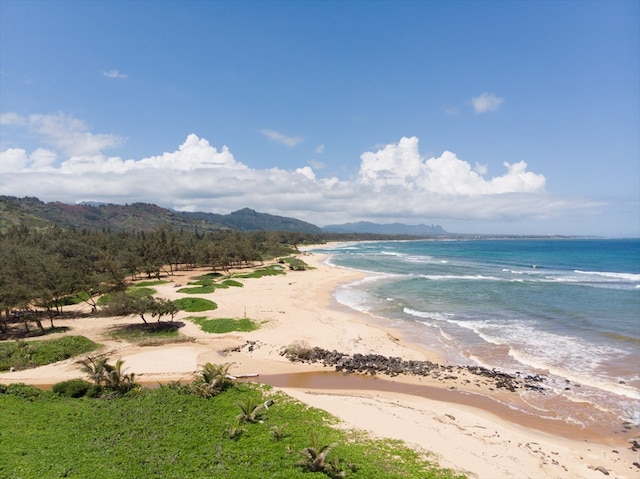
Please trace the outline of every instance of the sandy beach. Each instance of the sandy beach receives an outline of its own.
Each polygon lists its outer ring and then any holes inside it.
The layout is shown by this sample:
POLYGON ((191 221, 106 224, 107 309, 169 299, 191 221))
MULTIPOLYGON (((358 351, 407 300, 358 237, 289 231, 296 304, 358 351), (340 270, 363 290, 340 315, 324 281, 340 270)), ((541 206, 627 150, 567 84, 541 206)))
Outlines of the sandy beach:
MULTIPOLYGON (((289 271, 284 275, 242 280, 243 286, 217 290, 212 294, 196 295, 217 302, 217 310, 196 314, 213 318, 248 317, 259 323, 261 328, 253 332, 216 335, 203 332, 192 322, 186 321, 180 332, 194 341, 156 346, 139 346, 112 339, 106 334, 112 326, 141 322, 139 317, 112 318, 92 317, 56 321, 56 326, 69 326, 68 334, 86 336, 104 346, 98 353, 125 360, 126 372, 135 372, 138 380, 148 384, 179 379, 188 380, 205 363, 231 363, 231 375, 258 374, 254 380, 270 384, 305 403, 327 411, 342 420, 344 427, 365 430, 376 436, 403 440, 412 447, 430 453, 441 465, 478 478, 600 478, 606 475, 619 478, 639 478, 640 473, 638 452, 630 449, 630 433, 581 429, 556 420, 523 413, 507 406, 509 392, 492 390, 482 379, 458 373, 455 378, 431 378, 408 376, 366 378, 334 372, 331 367, 290 361, 282 355, 284 348, 295 343, 351 354, 379 354, 383 356, 442 363, 437 354, 412 343, 399 332, 365 315, 337 305, 331 295, 338 285, 362 278, 364 274, 327 265, 321 254, 303 254, 302 259, 314 268, 306 271, 289 271)), ((0 374, 0 383, 19 382, 44 385, 82 376, 74 360, 32 369, 0 374)), ((177 290, 205 270, 178 271, 166 284, 156 287, 159 296, 170 299, 189 297, 177 290)), ((175 321, 192 314, 180 312, 175 321)))

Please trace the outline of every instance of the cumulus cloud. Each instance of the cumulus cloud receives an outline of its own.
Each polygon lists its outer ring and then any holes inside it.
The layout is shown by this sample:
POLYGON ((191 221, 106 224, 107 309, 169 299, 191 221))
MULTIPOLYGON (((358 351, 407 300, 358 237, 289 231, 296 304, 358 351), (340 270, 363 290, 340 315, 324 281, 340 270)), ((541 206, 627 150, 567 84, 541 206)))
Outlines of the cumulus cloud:
POLYGON ((14 118, 18 122, 23 118, 27 127, 49 132, 45 136, 58 148, 39 148, 31 152, 16 147, 0 152, 0 189, 5 195, 39 197, 45 201, 59 200, 69 202, 91 200, 124 203, 143 201, 183 210, 225 213, 246 207, 268 213, 296 217, 319 225, 358 220, 420 222, 426 218, 481 219, 496 220, 538 218, 552 211, 565 211, 569 206, 545 192, 545 177, 529 170, 526 162, 504 162, 505 171, 499 175, 486 178, 486 168, 471 165, 447 150, 437 157, 426 158, 420 155, 418 137, 403 137, 399 141, 362 154, 358 174, 351 180, 318 176, 312 165, 290 170, 276 168, 254 169, 236 160, 228 147, 216 148, 203 138, 191 133, 176 150, 140 159, 124 159, 104 154, 101 148, 111 146, 115 140, 109 135, 95 135, 87 131, 84 124, 68 117, 48 118, 57 126, 45 128, 43 116, 14 118), (70 148, 78 133, 94 141, 82 140, 91 144, 90 148, 70 148), (69 138, 60 137, 62 131, 68 132, 69 138))
POLYGON ((110 134, 95 134, 90 132, 88 126, 81 120, 60 113, 52 115, 33 114, 28 116, 24 116, 13 113, 6 113, 1 116, 2 124, 16 126, 25 126, 34 134, 39 137, 48 145, 60 150, 64 154, 68 156, 80 156, 98 154, 103 150, 118 146, 123 143, 124 139, 118 136, 110 134))
POLYGON ((368 152, 361 155, 361 165, 358 180, 361 184, 370 185, 376 191, 381 191, 389 187, 399 187, 420 194, 428 193, 446 196, 470 196, 512 193, 527 193, 544 191, 545 181, 544 176, 527 171, 527 164, 523 161, 512 164, 504 163, 507 172, 503 175, 486 180, 481 173, 472 169, 470 164, 458 158, 454 153, 446 151, 439 157, 425 159, 420 156, 417 137, 403 137, 398 144, 390 144, 375 152, 368 152))
POLYGON ((504 99, 491 93, 485 92, 480 95, 476 97, 472 98, 471 102, 474 110, 477 113, 484 113, 492 111, 497 110, 504 101, 504 99))
POLYGON ((108 71, 103 71, 103 75, 108 78, 119 79, 123 79, 128 77, 128 75, 120 72, 120 71, 116 69, 112 69, 108 71))
POLYGON ((290 147, 295 146, 303 141, 303 139, 299 137, 295 137, 287 136, 281 133, 274 130, 268 129, 262 129, 261 133, 269 139, 277 143, 280 143, 290 147))

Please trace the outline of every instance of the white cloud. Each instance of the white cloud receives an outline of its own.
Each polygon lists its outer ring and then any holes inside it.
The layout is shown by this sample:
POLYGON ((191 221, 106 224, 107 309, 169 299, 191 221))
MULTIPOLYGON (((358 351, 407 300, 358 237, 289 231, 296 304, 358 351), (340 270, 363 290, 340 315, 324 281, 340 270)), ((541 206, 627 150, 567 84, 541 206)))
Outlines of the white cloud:
POLYGON ((115 147, 123 143, 124 139, 118 136, 110 134, 96 134, 89 132, 88 126, 81 120, 60 113, 53 115, 34 114, 29 116, 24 116, 9 112, 0 115, 2 124, 17 126, 26 126, 34 134, 38 136, 47 144, 58 149, 67 156, 76 156, 97 154, 106 149, 115 147))
POLYGON ((27 120, 22 116, 16 113, 12 112, 8 112, 6 113, 0 114, 0 125, 17 126, 24 126, 27 124, 27 120))
POLYGON ((314 159, 312 159, 308 162, 311 167, 318 170, 323 169, 326 167, 325 163, 321 161, 314 159))
POLYGON ((504 101, 504 99, 488 92, 485 92, 477 97, 472 98, 471 102, 474 110, 477 113, 484 113, 492 111, 497 110, 504 101))
POLYGON ((316 147, 314 151, 315 154, 320 154, 324 153, 325 147, 325 145, 321 144, 316 147))
POLYGON ((269 139, 275 142, 283 144, 290 147, 295 146, 303 141, 303 139, 299 137, 295 137, 287 136, 281 133, 274 130, 268 129, 262 129, 261 133, 269 139))
POLYGON ((419 154, 417 137, 403 137, 398 144, 387 145, 376 152, 368 152, 361 155, 361 165, 358 180, 361 184, 372 186, 376 192, 386 188, 399 186, 409 191, 419 193, 429 193, 448 196, 465 195, 469 196, 544 191, 545 181, 544 176, 526 171, 527 165, 523 162, 513 164, 505 163, 507 170, 505 175, 486 180, 480 172, 472 170, 470 164, 457 158, 454 153, 446 151, 439 157, 424 160, 419 154))
MULTIPOLYGON (((227 147, 217 148, 191 133, 175 151, 135 160, 106 155, 100 150, 113 144, 112 135, 95 135, 87 131, 85 125, 72 118, 56 116, 48 119, 54 126, 35 115, 27 118, 29 127, 36 125, 45 138, 54 138, 59 149, 38 149, 30 153, 18 147, 0 152, 0 189, 4 195, 40 197, 43 201, 57 200, 71 202, 86 200, 107 201, 121 204, 142 201, 179 209, 225 213, 246 207, 273 214, 296 217, 319 225, 357 220, 419 222, 431 219, 525 220, 544 217, 576 208, 575 204, 545 193, 545 176, 529 171, 525 162, 504 163, 505 171, 499 176, 485 177, 486 168, 471 165, 447 150, 438 157, 426 158, 420 155, 418 138, 402 137, 398 143, 382 146, 378 151, 362 153, 359 172, 354 180, 318 177, 311 165, 292 170, 275 168, 253 169, 235 159, 227 147), (94 141, 83 140, 92 148, 71 148, 67 145, 75 141, 78 133, 94 141)), ((583 201, 579 207, 592 206, 583 201)))
POLYGON ((123 79, 128 77, 128 75, 120 72, 120 71, 116 69, 112 69, 108 71, 103 71, 103 75, 106 77, 116 79, 123 79))

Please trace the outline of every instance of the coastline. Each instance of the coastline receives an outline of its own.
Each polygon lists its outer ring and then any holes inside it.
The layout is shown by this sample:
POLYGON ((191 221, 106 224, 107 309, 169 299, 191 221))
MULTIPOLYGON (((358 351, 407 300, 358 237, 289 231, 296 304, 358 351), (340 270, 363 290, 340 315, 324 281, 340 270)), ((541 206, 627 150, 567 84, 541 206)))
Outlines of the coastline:
MULTIPOLYGON (((587 431, 565 426, 559 421, 536 420, 534 415, 522 421, 502 400, 505 392, 490 391, 474 377, 444 380, 403 376, 376 380, 397 385, 384 389, 358 389, 336 383, 321 387, 308 382, 278 387, 288 394, 312 406, 323 409, 343 420, 345 426, 366 430, 377 436, 400 439, 417 448, 433 453, 440 464, 474 477, 497 478, 603 477, 602 468, 616 477, 638 477, 637 454, 629 449, 628 438, 622 433, 614 435, 604 431, 587 431), (407 386, 432 388, 430 394, 408 393, 407 386)), ((197 314, 209 317, 248 317, 262 324, 256 332, 215 335, 204 333, 188 320, 180 331, 195 341, 151 347, 142 347, 105 338, 104 330, 113 324, 139 322, 138 318, 92 318, 57 321, 72 328, 69 334, 82 334, 104 344, 103 352, 124 360, 126 370, 135 372, 139 380, 146 383, 188 379, 204 362, 231 363, 231 374, 260 374, 259 381, 268 383, 269 377, 305 373, 321 374, 332 370, 317 364, 293 363, 280 354, 287 345, 297 342, 350 354, 370 353, 422 361, 443 362, 436 353, 413 343, 397 331, 369 320, 366 315, 337 304, 332 295, 339 285, 364 278, 366 274, 326 264, 326 256, 314 253, 302 257, 313 269, 279 276, 244 280, 243 288, 230 288, 199 296, 216 301, 218 310, 197 314)), ((56 364, 28 370, 0 374, 0 382, 22 382, 41 385, 81 376, 72 359, 56 364)), ((167 283, 156 288, 159 296, 174 299, 186 296, 177 292, 198 271, 181 271, 167 283)), ((181 312, 176 321, 190 314, 181 312)))

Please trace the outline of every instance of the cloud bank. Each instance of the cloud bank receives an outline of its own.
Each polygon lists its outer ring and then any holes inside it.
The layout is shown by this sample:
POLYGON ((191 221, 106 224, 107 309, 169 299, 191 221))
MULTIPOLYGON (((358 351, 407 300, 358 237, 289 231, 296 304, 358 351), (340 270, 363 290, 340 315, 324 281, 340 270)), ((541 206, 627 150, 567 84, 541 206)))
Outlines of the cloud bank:
POLYGON ((404 137, 377 150, 361 153, 358 173, 353 179, 345 180, 334 177, 319 177, 310 165, 289 171, 278 168, 254 169, 236 160, 227 147, 218 148, 191 133, 175 151, 139 159, 124 159, 103 153, 123 140, 115 135, 90 133, 84 123, 64 115, 34 115, 27 117, 9 114, 2 116, 2 120, 34 131, 48 146, 29 151, 23 148, 10 148, 0 152, 0 189, 5 196, 36 196, 45 201, 59 200, 71 203, 86 200, 110 202, 121 204, 142 201, 186 211, 204 211, 224 213, 247 207, 263 212, 295 217, 320 225, 358 220, 420 222, 432 219, 476 219, 500 221, 544 217, 551 211, 566 211, 574 206, 545 192, 545 176, 529 171, 526 162, 504 163, 504 171, 498 176, 486 177, 486 168, 472 165, 448 151, 430 159, 420 155, 418 137, 404 137))

